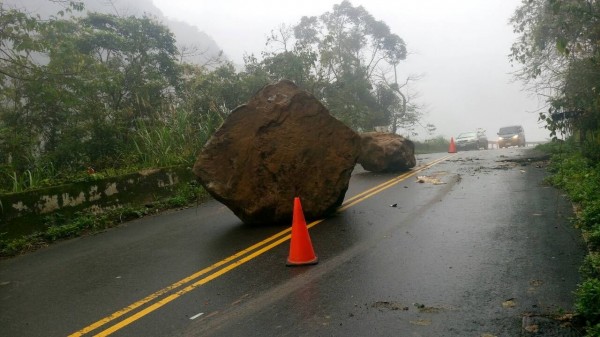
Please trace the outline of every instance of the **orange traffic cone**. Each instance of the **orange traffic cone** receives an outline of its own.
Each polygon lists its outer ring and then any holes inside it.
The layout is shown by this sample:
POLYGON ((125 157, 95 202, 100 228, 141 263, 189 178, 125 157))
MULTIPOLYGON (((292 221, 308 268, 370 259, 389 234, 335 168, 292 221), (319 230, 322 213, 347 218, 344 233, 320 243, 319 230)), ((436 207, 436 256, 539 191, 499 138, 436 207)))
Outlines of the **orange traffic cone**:
POLYGON ((449 147, 448 153, 457 153, 456 148, 453 137, 451 137, 451 139, 449 147))
POLYGON ((318 259, 314 252, 306 223, 299 198, 295 197, 294 201, 293 218, 289 256, 286 265, 289 266, 294 266, 309 265, 318 263, 318 259))

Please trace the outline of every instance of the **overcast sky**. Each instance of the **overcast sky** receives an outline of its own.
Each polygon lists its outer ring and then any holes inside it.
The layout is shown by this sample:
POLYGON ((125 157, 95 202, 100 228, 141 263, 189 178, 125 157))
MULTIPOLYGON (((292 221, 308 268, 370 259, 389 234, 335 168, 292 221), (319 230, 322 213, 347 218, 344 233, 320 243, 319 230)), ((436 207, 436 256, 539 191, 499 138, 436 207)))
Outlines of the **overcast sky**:
MULTIPOLYGON (((461 132, 484 127, 490 140, 497 139, 496 133, 501 126, 519 124, 524 126, 527 140, 545 140, 549 134, 537 123, 538 109, 545 109, 543 102, 523 91, 521 82, 514 82, 511 72, 515 71, 508 59, 511 46, 516 37, 507 21, 522 0, 362 0, 350 1, 355 6, 361 5, 378 20, 384 21, 393 32, 405 40, 410 54, 400 68, 403 76, 423 74, 423 78, 410 87, 420 94, 419 103, 426 105, 426 121, 437 126, 436 136, 455 137, 461 132)), ((212 37, 232 61, 242 65, 244 53, 258 55, 265 49, 266 35, 283 23, 290 25, 297 24, 302 16, 314 16, 332 10, 333 5, 342 1, 322 0, 287 1, 259 0, 151 0, 167 17, 184 21, 197 27, 212 37)), ((430 138, 421 129, 419 139, 430 138)))

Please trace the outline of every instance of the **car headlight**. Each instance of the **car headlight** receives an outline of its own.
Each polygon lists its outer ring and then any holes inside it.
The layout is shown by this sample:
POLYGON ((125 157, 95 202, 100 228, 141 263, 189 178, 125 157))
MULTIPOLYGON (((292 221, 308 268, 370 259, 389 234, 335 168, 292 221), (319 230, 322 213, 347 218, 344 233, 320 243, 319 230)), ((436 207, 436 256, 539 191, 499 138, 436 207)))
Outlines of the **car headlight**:
POLYGON ((499 140, 503 140, 504 138, 500 136, 499 139, 499 140))
POLYGON ((518 139, 519 136, 517 135, 515 135, 511 138, 514 139, 518 139))

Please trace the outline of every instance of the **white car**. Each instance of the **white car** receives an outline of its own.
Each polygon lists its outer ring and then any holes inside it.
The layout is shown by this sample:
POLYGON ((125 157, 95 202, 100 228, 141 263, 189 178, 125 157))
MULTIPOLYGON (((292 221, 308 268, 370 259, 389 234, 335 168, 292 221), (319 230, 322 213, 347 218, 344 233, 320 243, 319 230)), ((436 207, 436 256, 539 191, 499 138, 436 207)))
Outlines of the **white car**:
POLYGON ((456 139, 455 143, 457 150, 476 150, 481 148, 486 149, 488 148, 488 142, 487 137, 484 130, 477 130, 477 131, 461 133, 456 139))

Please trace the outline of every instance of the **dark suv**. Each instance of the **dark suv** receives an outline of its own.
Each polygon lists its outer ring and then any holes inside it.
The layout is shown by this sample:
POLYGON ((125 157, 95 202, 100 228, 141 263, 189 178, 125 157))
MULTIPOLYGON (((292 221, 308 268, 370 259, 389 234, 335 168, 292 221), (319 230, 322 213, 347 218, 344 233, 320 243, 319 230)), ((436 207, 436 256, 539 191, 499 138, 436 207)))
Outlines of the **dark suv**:
POLYGON ((522 126, 518 125, 509 126, 501 127, 498 133, 498 147, 501 148, 510 146, 514 146, 525 147, 526 143, 524 131, 522 126))

